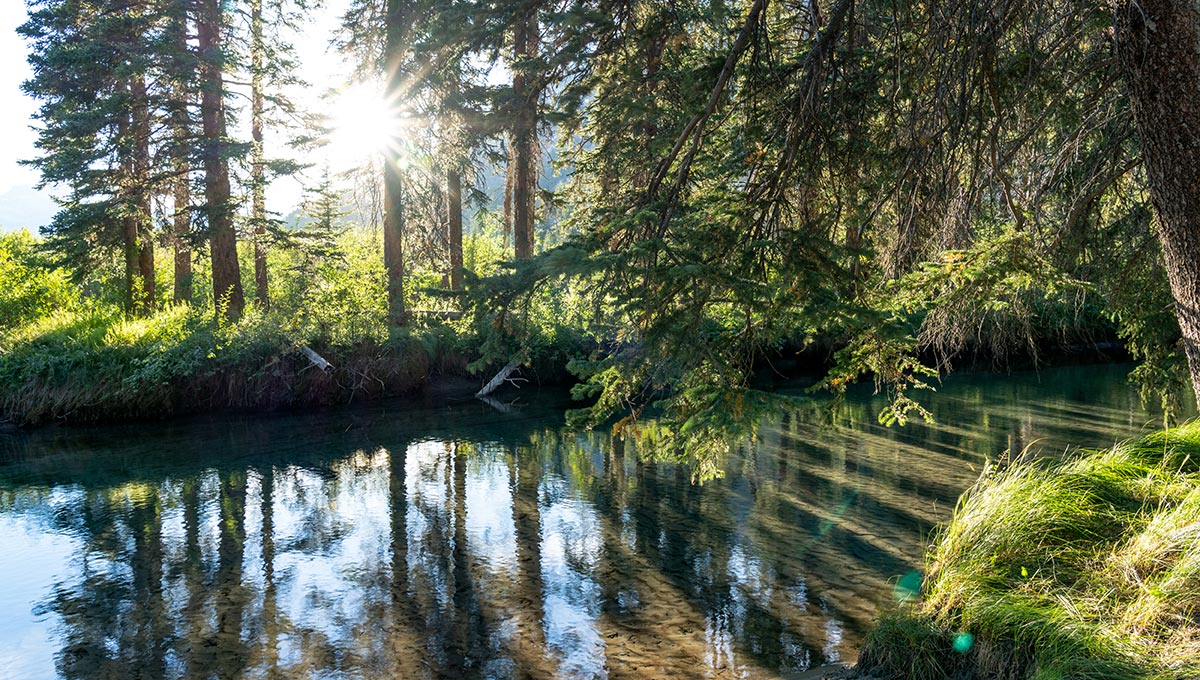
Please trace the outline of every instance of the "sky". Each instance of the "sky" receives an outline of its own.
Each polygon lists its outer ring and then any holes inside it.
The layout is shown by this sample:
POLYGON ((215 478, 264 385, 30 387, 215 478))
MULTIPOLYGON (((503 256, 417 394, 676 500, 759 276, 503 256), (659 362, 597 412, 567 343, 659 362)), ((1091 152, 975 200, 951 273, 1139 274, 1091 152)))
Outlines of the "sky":
MULTIPOLYGON (((34 230, 53 215, 55 207, 47 191, 34 191, 39 176, 34 169, 22 166, 18 161, 35 157, 39 151, 35 148, 36 134, 30 127, 38 104, 21 91, 21 83, 32 75, 27 60, 27 44, 15 31, 27 18, 24 0, 0 0, 0 104, 0 230, 27 228, 34 230)), ((349 0, 326 0, 322 8, 311 12, 306 30, 293 41, 301 68, 301 76, 313 85, 304 89, 298 98, 307 98, 309 107, 330 106, 318 98, 328 88, 341 85, 350 69, 328 45, 349 0)), ((268 194, 269 209, 285 214, 294 208, 302 199, 303 189, 297 180, 279 180, 268 194)), ((323 160, 309 156, 306 160, 323 160)))
POLYGON ((17 161, 33 155, 36 136, 29 128, 30 118, 37 109, 36 103, 20 91, 20 84, 31 75, 26 59, 26 46, 21 37, 16 34, 17 27, 26 21, 26 14, 23 0, 1 0, 0 5, 0 64, 5 65, 0 71, 0 138, 4 153, 0 158, 0 194, 4 194, 18 184, 30 185, 37 182, 37 174, 31 169, 20 166, 17 161))

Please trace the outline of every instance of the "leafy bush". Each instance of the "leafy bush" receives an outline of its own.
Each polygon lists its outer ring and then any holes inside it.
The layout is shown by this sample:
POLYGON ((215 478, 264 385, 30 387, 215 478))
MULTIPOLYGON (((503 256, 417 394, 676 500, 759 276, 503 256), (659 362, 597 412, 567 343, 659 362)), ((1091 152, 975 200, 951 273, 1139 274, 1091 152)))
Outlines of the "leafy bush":
POLYGON ((65 271, 54 267, 38 252, 37 243, 27 231, 0 235, 0 336, 30 321, 57 311, 73 308, 77 303, 78 297, 65 271))

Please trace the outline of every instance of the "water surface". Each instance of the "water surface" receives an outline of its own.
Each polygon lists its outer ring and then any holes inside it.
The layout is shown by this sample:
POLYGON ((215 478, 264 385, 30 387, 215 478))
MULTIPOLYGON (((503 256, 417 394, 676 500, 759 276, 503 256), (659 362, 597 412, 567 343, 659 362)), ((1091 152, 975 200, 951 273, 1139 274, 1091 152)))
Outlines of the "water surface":
POLYGON ((633 442, 614 442, 603 432, 566 432, 559 398, 531 392, 508 414, 476 402, 425 406, 390 404, 310 415, 204 419, 184 423, 48 430, 0 439, 0 679, 66 678, 744 678, 787 677, 824 663, 850 662, 879 609, 912 594, 929 537, 990 458, 1034 444, 1053 453, 1073 444, 1101 447, 1161 424, 1161 417, 1141 409, 1120 365, 1046 369, 1039 374, 956 376, 925 399, 938 423, 886 429, 874 421, 880 403, 866 391, 855 393, 831 421, 817 409, 768 418, 755 441, 741 442, 723 463, 725 477, 695 486, 688 469, 643 459, 633 442))

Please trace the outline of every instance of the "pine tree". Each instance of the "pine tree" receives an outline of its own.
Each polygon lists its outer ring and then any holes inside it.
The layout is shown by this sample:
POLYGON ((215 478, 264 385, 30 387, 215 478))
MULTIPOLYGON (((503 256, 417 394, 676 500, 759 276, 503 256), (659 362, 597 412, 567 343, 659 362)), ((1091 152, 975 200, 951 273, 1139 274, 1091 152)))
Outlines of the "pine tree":
POLYGON ((250 187, 251 193, 251 221, 254 237, 254 260, 256 295, 257 302, 264 309, 270 309, 269 286, 265 237, 267 233, 266 197, 266 180, 264 150, 264 94, 266 70, 266 48, 264 35, 263 0, 250 0, 251 112, 252 149, 250 187))
MULTIPOLYGON (((387 284, 389 319, 393 325, 403 325, 407 319, 404 291, 404 258, 403 241, 405 234, 405 219, 404 180, 399 162, 391 150, 399 148, 400 140, 392 139, 388 145, 389 151, 384 163, 384 254, 387 284)), ((386 78, 385 100, 394 106, 409 94, 406 90, 407 73, 405 65, 409 52, 414 3, 404 0, 386 0, 385 34, 383 60, 386 78)))
POLYGON ((302 206, 302 214, 310 219, 300 229, 287 232, 286 236, 289 246, 302 251, 302 270, 307 280, 315 277, 317 265, 337 257, 340 253, 338 239, 346 230, 345 219, 347 212, 343 207, 343 194, 334 187, 329 168, 324 167, 320 183, 308 190, 302 206))
POLYGON ((268 159, 265 153, 265 139, 268 132, 281 136, 286 129, 294 134, 285 143, 299 145, 308 143, 310 123, 285 92, 286 87, 303 85, 298 76, 293 46, 284 39, 284 32, 301 28, 305 14, 313 5, 312 0, 277 0, 267 3, 262 0, 249 0, 248 19, 248 37, 245 49, 249 56, 250 104, 250 175, 249 179, 250 209, 248 228, 253 235, 255 299, 263 309, 270 309, 269 279, 267 253, 274 234, 278 232, 280 225, 278 218, 268 213, 265 196, 273 178, 295 174, 303 168, 303 164, 281 159, 268 159))
POLYGON ((532 257, 534 251, 536 212, 535 207, 538 179, 539 144, 538 139, 539 103, 543 87, 543 77, 538 66, 540 43, 539 0, 525 0, 519 4, 514 17, 512 31, 512 58, 510 66, 512 72, 511 129, 508 196, 505 205, 510 205, 515 257, 521 259, 532 257))
POLYGON ((188 44, 188 15, 186 3, 172 2, 167 5, 161 51, 165 56, 162 62, 167 90, 165 118, 170 132, 164 147, 170 163, 170 177, 168 181, 172 198, 171 220, 172 224, 170 242, 173 250, 174 270, 173 300, 177 304, 190 303, 193 295, 191 176, 193 143, 197 135, 191 110, 195 101, 196 58, 188 44))
POLYGON ((197 0, 195 21, 197 26, 201 85, 201 114, 203 137, 202 152, 204 171, 206 225, 209 240, 214 298, 221 317, 227 321, 237 321, 244 311, 244 298, 237 252, 237 239, 233 222, 234 208, 230 187, 226 113, 226 92, 223 75, 227 56, 224 39, 227 18, 221 0, 197 0))
POLYGON ((42 125, 37 144, 44 154, 29 162, 41 171, 42 183, 64 185, 71 191, 46 231, 51 246, 81 278, 96 267, 113 248, 124 254, 125 267, 122 296, 127 313, 151 311, 154 304, 153 238, 150 199, 154 189, 150 180, 150 103, 146 80, 149 67, 148 43, 154 17, 147 3, 134 0, 43 0, 31 6, 30 19, 19 31, 33 44, 29 59, 35 75, 23 86, 27 93, 43 101, 39 114, 42 125), (143 284, 140 297, 136 290, 138 278, 143 284))

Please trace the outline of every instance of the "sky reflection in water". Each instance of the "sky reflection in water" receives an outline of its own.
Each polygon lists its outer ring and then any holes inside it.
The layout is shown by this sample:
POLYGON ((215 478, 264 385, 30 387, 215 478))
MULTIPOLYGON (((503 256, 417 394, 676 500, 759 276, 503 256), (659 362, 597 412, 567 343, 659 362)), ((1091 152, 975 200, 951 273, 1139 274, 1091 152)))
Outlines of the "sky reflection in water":
POLYGON ((1121 367, 1082 367, 1009 377, 957 376, 927 400, 939 423, 888 429, 875 424, 878 403, 861 393, 829 424, 813 413, 780 414, 725 461, 726 477, 696 487, 685 468, 640 460, 635 445, 614 443, 603 433, 569 433, 561 428, 561 402, 550 398, 510 416, 475 403, 423 408, 395 404, 326 414, 39 432, 0 439, 0 678, 526 678, 780 677, 828 662, 851 660, 878 609, 911 591, 929 533, 976 477, 987 456, 1034 442, 1053 452, 1073 442, 1101 447, 1161 422, 1140 408, 1121 367))

